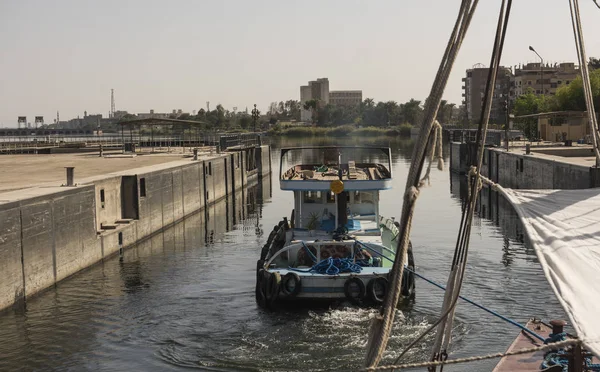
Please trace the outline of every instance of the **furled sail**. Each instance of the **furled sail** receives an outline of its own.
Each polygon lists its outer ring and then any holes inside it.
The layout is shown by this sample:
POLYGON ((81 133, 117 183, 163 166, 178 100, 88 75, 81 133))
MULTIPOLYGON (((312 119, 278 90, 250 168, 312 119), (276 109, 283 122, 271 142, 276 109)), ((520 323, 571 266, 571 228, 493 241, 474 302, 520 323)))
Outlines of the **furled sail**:
POLYGON ((514 207, 523 224, 532 246, 535 250, 547 279, 569 317, 578 336, 592 353, 600 357, 600 189, 560 190, 521 190, 503 189, 502 193, 506 196, 514 207))

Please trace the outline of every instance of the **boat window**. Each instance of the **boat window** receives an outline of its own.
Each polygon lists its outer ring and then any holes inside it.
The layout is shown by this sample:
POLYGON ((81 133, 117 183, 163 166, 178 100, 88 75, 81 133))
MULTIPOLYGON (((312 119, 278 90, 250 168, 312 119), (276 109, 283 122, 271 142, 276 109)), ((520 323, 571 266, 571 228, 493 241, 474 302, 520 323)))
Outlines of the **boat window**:
POLYGON ((328 192, 327 195, 327 203, 335 203, 335 194, 332 192, 328 192))
POLYGON ((358 191, 354 191, 354 203, 360 203, 361 201, 361 193, 358 191))
POLYGON ((360 203, 365 203, 374 204, 374 200, 375 200, 373 192, 362 192, 361 194, 361 198, 360 203))
POLYGON ((321 191, 305 191, 303 197, 304 203, 321 203, 322 201, 322 195, 321 191))

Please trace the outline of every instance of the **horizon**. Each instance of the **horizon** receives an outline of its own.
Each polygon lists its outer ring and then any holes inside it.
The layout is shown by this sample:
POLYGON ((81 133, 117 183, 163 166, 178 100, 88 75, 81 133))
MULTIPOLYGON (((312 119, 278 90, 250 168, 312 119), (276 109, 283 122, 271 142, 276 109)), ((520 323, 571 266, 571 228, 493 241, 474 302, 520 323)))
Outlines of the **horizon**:
MULTIPOLYGON (((111 88, 115 91, 116 109, 136 114, 142 112, 170 112, 175 108, 191 113, 205 107, 208 100, 212 109, 219 103, 229 110, 236 106, 240 112, 256 103, 259 110, 265 114, 270 103, 300 98, 300 86, 319 77, 328 77, 331 90, 363 90, 363 98, 404 103, 412 98, 423 102, 428 95, 461 1, 444 2, 434 7, 420 1, 364 3, 333 0, 323 4, 314 0, 298 4, 265 0, 252 4, 241 1, 213 2, 180 1, 168 6, 157 1, 101 2, 67 0, 51 3, 38 0, 0 3, 0 39, 5 57, 0 62, 3 75, 0 81, 0 127, 17 127, 17 116, 26 116, 32 124, 35 116, 44 116, 45 124, 52 124, 58 110, 63 121, 81 116, 84 111, 109 117, 111 88)), ((501 65, 506 67, 540 61, 528 48, 531 44, 544 57, 544 63, 578 62, 573 37, 568 2, 556 0, 513 3, 501 65)), ((459 106, 462 100, 462 79, 467 69, 478 63, 488 66, 500 2, 479 4, 445 90, 444 99, 459 106)), ((600 39, 592 37, 600 33, 600 11, 591 0, 583 0, 581 9, 587 57, 600 57, 600 39)))

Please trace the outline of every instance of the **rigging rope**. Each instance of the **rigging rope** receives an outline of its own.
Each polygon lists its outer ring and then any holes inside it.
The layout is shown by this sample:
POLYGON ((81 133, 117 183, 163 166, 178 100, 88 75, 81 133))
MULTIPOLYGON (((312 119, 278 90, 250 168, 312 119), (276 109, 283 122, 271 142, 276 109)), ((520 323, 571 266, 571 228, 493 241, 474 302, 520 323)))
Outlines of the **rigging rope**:
MULTIPOLYGON (((446 355, 445 351, 450 343, 454 310, 459 297, 465 270, 469 244, 471 225, 478 193, 473 193, 463 209, 454 257, 442 308, 442 314, 439 319, 408 346, 396 359, 396 363, 417 343, 434 328, 438 327, 436 339, 432 353, 432 360, 442 360, 446 355)), ((512 1, 508 0, 508 4, 503 0, 501 10, 499 15, 495 41, 492 55, 484 99, 484 110, 482 110, 477 136, 478 151, 477 162, 472 162, 479 170, 482 164, 484 147, 494 87, 503 47, 512 1)), ((472 188, 479 184, 479 180, 474 178, 472 182, 472 188)))
POLYGON ((486 355, 436 361, 431 361, 415 363, 409 363, 398 365, 388 365, 376 367, 371 367, 363 369, 362 371, 382 371, 399 369, 397 370, 422 367, 433 367, 454 364, 464 363, 484 360, 501 358, 505 357, 532 353, 540 351, 550 351, 571 345, 578 345, 582 344, 582 340, 576 339, 570 339, 568 340, 546 344, 537 347, 525 348, 509 352, 488 354, 486 355))
MULTIPOLYGON (((446 293, 443 304, 442 311, 432 352, 431 360, 443 360, 447 354, 447 350, 451 340, 455 308, 460 294, 466 268, 472 222, 477 200, 479 193, 473 191, 463 212, 450 275, 448 281, 446 293)), ((484 109, 481 114, 476 140, 477 148, 477 157, 472 165, 480 170, 483 162, 484 148, 495 85, 502 54, 506 32, 513 0, 502 0, 497 26, 495 40, 491 58, 490 66, 484 99, 484 109)), ((471 190, 479 188, 480 180, 474 177, 471 181, 471 190)), ((436 367, 432 367, 430 371, 435 371, 436 367)))
POLYGON ((443 155, 442 140, 443 142, 442 133, 442 127, 439 122, 435 119, 434 128, 435 134, 432 138, 433 142, 430 149, 430 153, 428 166, 424 177, 420 180, 419 187, 422 187, 425 183, 430 184, 430 173, 432 164, 437 157, 438 163, 438 168, 441 172, 444 167, 443 155))
POLYGON ((582 80, 588 118, 590 125, 590 130, 593 141, 593 148, 596 159, 596 166, 600 166, 600 152, 599 148, 600 144, 600 135, 594 107, 593 94, 590 81, 585 48, 581 23, 579 5, 579 0, 569 0, 570 10, 573 29, 582 80))
MULTIPOLYGON (((541 341, 545 341, 545 338, 536 333, 524 326, 515 321, 500 314, 494 311, 463 296, 458 297, 472 305, 477 307, 515 326, 528 333, 541 341)), ((445 291, 445 287, 419 274, 415 271, 408 268, 404 268, 408 271, 412 273, 416 276, 437 287, 445 291)))
POLYGON ((424 116, 419 135, 419 139, 415 145, 413 151, 411 165, 408 173, 400 222, 399 235, 394 263, 389 278, 389 291, 385 298, 381 311, 372 321, 371 326, 365 361, 365 367, 376 367, 380 361, 389 339, 394 319, 396 306, 400 298, 405 257, 407 257, 413 215, 419 192, 420 177, 427 154, 427 150, 433 141, 433 127, 442 96, 455 60, 463 41, 478 3, 478 0, 462 0, 460 10, 437 73, 424 109, 424 116))

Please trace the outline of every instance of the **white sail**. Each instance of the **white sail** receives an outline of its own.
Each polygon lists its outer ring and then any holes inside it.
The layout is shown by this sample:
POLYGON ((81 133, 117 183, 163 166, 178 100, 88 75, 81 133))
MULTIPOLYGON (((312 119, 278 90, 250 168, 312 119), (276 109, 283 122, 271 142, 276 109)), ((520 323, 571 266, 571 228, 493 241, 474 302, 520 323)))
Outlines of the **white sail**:
POLYGON ((600 189, 564 190, 520 190, 504 189, 503 192, 514 206, 517 213, 522 221, 527 234, 538 257, 546 277, 568 315, 577 334, 591 352, 600 357, 600 189))

